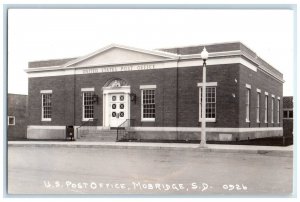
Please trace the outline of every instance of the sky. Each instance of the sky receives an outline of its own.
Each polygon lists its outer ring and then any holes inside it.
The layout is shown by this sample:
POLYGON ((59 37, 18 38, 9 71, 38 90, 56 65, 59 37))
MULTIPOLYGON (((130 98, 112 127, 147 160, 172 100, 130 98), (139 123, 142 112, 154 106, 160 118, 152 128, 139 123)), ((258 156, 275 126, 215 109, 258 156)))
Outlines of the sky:
POLYGON ((144 9, 128 10, 88 9, 10 9, 8 15, 8 93, 28 94, 28 77, 24 70, 29 67, 27 62, 31 61, 84 56, 112 43, 120 44, 139 48, 148 49, 216 43, 222 42, 241 41, 284 75, 284 82, 283 95, 288 96, 293 95, 293 76, 294 72, 293 61, 294 32, 292 10, 231 10, 220 9, 216 10, 194 9, 166 10, 162 9, 156 10, 144 9))

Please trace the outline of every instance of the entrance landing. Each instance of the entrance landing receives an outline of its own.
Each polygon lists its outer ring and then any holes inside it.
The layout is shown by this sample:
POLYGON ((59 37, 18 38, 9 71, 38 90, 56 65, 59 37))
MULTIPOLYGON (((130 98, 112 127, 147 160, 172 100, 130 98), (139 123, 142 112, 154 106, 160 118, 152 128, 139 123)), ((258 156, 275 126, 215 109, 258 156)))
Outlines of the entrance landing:
POLYGON ((90 142, 116 142, 117 138, 117 130, 92 130, 94 131, 90 131, 80 134, 79 133, 79 137, 77 140, 77 141, 90 142))

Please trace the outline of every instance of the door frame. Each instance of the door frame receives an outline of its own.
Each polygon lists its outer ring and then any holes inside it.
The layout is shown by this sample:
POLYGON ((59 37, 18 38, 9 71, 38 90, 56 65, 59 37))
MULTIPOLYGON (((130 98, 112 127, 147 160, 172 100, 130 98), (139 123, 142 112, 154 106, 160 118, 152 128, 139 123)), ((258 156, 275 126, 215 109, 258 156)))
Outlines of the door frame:
POLYGON ((130 86, 122 86, 118 87, 104 87, 102 88, 103 92, 103 127, 106 128, 110 128, 110 121, 109 114, 110 116, 109 103, 109 96, 110 94, 119 93, 123 93, 127 95, 128 96, 124 96, 127 97, 127 111, 128 115, 126 119, 130 119, 130 95, 131 91, 130 90, 130 86))

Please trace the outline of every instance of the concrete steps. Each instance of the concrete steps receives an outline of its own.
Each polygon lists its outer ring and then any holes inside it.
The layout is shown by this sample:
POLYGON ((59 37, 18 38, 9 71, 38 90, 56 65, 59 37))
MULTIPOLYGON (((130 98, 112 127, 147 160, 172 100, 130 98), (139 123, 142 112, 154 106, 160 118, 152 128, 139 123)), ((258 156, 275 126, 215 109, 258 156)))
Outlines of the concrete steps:
POLYGON ((117 130, 93 130, 89 131, 81 131, 79 132, 79 136, 80 136, 78 140, 83 141, 90 141, 111 142, 115 142, 117 138, 117 130))

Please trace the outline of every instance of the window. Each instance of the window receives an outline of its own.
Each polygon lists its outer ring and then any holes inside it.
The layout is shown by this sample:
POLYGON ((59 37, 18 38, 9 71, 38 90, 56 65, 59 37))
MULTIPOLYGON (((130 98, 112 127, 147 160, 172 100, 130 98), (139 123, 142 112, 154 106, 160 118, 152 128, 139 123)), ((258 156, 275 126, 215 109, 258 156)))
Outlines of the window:
POLYGON ((142 111, 142 121, 155 121, 155 89, 142 89, 141 92, 142 97, 141 101, 142 111))
POLYGON ((258 124, 260 121, 260 94, 258 91, 257 95, 257 99, 256 114, 256 120, 258 124))
POLYGON ((274 104, 275 100, 276 99, 272 98, 271 107, 271 123, 274 123, 274 104))
POLYGON ((291 109, 288 114, 289 114, 289 118, 293 118, 293 111, 291 109))
POLYGON ((246 122, 250 122, 250 90, 248 87, 246 90, 246 122))
POLYGON ((49 93, 44 92, 43 94, 42 92, 42 121, 51 121, 52 115, 52 91, 49 91, 49 93))
POLYGON ((277 123, 280 123, 280 101, 278 98, 277 103, 277 123))
POLYGON ((83 121, 88 121, 86 120, 93 119, 94 117, 94 113, 93 96, 94 92, 92 91, 86 91, 88 92, 83 92, 83 121))
POLYGON ((283 118, 288 118, 288 110, 284 110, 283 113, 283 118))
POLYGON ((8 116, 8 125, 15 125, 15 116, 8 116))
POLYGON ((291 109, 284 109, 283 112, 283 118, 286 119, 292 119, 293 117, 293 110, 291 109))
MULTIPOLYGON (((216 115, 216 87, 213 87, 209 86, 207 87, 206 88, 206 117, 205 117, 207 121, 215 121, 216 115)), ((200 120, 202 117, 202 87, 200 87, 200 95, 199 102, 200 120)))
POLYGON ((265 123, 268 123, 268 95, 265 95, 265 114, 264 112, 265 118, 265 123))

